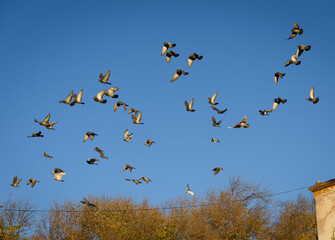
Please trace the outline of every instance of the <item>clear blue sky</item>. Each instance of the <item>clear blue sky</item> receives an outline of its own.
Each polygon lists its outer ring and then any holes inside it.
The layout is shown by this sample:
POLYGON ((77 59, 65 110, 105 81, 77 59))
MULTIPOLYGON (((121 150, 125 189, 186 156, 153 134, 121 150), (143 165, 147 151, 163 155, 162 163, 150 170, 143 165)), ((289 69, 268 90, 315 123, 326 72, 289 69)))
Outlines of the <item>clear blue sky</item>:
MULTIPOLYGON (((315 184, 317 180, 325 181, 334 178, 334 129, 332 125, 334 117, 333 99, 335 88, 333 69, 335 36, 332 25, 335 21, 334 10, 335 3, 331 1, 256 1, 168 1, 0 1, 0 28, 1 110, 1 161, 0 202, 5 200, 10 193, 15 198, 28 198, 40 208, 47 207, 53 200, 62 201, 66 199, 77 201, 88 195, 130 196, 139 201, 146 197, 153 203, 159 203, 185 193, 187 182, 196 194, 204 194, 208 188, 220 189, 228 185, 229 176, 242 176, 245 181, 259 182, 276 192, 315 184), (115 99, 107 98, 107 104, 95 103, 92 98, 109 86, 98 82, 99 73, 105 73, 111 69, 110 83, 119 88, 119 100, 143 112, 143 125, 133 125, 130 115, 120 109, 113 113, 115 99), (312 50, 302 53, 300 66, 284 67, 285 62, 295 53, 297 44, 312 45, 312 50), (173 50, 181 55, 168 64, 160 54, 164 41, 178 44, 173 50), (70 106, 58 103, 73 90, 77 93, 84 88, 83 105, 70 106), (269 116, 262 117, 257 110, 271 108, 275 97, 287 98, 288 102, 269 116), (100 160, 98 167, 86 164, 87 158, 99 157, 93 149, 97 146, 103 150, 110 160, 100 160), (218 91, 218 109, 229 108, 225 114, 219 116, 210 107, 206 99, 218 91), (34 123, 34 119, 42 120, 50 112, 52 121, 58 121, 54 132, 34 123), (66 171, 63 183, 54 181, 50 173, 55 166, 66 171), (302 35, 287 41, 295 21, 305 30, 302 35), (123 180, 127 178, 139 178, 143 176, 151 178, 153 183, 139 185, 123 180), (248 117, 250 129, 227 129, 243 119, 244 114, 248 117), (169 82, 178 67, 191 73, 173 83, 169 82), (190 70, 187 66, 187 57, 194 52, 204 56, 203 60, 195 61, 190 70), (306 100, 313 85, 320 100, 316 106, 306 100), (100 134, 92 141, 82 142, 86 130, 100 134), (127 128, 134 134, 131 144, 122 141, 124 132, 127 128), (184 101, 193 99, 195 112, 185 112, 184 101), (16 175, 23 180, 19 189, 8 186, 16 175), (275 86, 272 74, 277 71, 287 73, 275 86), (29 177, 41 180, 33 189, 25 185, 29 177), (211 116, 223 121, 221 129, 211 126, 211 116), (45 138, 26 138, 30 134, 42 130, 45 138), (121 171, 125 163, 137 168, 131 173, 121 171), (148 149, 143 143, 149 138, 158 142, 148 149), (224 171, 213 177, 212 169, 218 165, 224 171), (210 137, 220 138, 221 144, 210 143, 210 137), (43 157, 44 151, 55 157, 51 161, 43 157)), ((279 200, 295 196, 300 192, 279 196, 279 200)), ((302 194, 313 196, 305 189, 302 194)))

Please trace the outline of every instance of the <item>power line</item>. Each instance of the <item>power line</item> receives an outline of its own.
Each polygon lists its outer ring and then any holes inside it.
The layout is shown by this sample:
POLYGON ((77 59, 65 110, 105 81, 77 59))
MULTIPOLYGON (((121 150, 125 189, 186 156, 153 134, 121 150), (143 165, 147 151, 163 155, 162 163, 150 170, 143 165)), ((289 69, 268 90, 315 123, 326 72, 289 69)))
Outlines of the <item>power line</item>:
MULTIPOLYGON (((207 206, 215 205, 225 203, 231 203, 235 201, 230 201, 224 202, 220 201, 222 202, 208 203, 206 205, 206 203, 182 206, 163 207, 159 207, 140 209, 135 209, 137 210, 143 211, 162 210, 169 210, 187 208, 193 208, 207 206)), ((91 211, 83 210, 56 210, 36 209, 14 209, 0 208, 1 211, 25 212, 46 212, 44 213, 51 212, 71 213, 78 212, 93 212, 90 210, 91 211)), ((301 187, 289 190, 284 191, 277 193, 269 194, 262 196, 265 198, 284 194, 308 188, 311 186, 303 186, 305 187, 301 187)), ((130 210, 130 209, 116 209, 114 210, 102 210, 100 211, 115 212, 126 212, 130 210)), ((92 210, 97 208, 91 208, 92 210)))

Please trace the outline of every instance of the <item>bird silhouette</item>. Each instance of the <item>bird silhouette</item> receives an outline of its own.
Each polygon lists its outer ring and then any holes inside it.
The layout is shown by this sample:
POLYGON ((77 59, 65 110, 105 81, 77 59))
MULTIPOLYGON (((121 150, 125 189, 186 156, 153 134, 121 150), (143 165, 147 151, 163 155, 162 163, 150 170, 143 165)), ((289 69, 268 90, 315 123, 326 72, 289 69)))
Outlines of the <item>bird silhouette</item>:
POLYGON ((195 59, 196 61, 196 59, 200 60, 204 57, 197 54, 198 53, 194 53, 190 55, 189 54, 188 63, 188 64, 189 69, 192 65, 195 59))
POLYGON ((274 112, 280 103, 284 103, 283 104, 287 102, 287 99, 283 99, 279 97, 275 99, 274 98, 273 109, 274 112))
POLYGON ((296 23, 294 23, 294 26, 292 30, 290 31, 292 32, 289 38, 287 39, 291 39, 294 38, 297 34, 301 35, 303 33, 303 29, 299 28, 299 25, 296 23))
POLYGON ((28 138, 35 137, 44 137, 44 134, 43 136, 41 131, 40 131, 36 133, 32 133, 32 135, 30 136, 28 136, 28 138))
POLYGON ((163 42, 163 46, 161 54, 162 56, 166 53, 169 48, 172 48, 176 46, 177 45, 169 42, 163 42))
POLYGON ((189 73, 184 71, 180 69, 177 69, 176 72, 171 80, 171 82, 173 82, 177 80, 182 74, 184 75, 188 75, 189 73))
POLYGON ((166 55, 166 59, 167 63, 169 63, 171 59, 172 56, 177 57, 181 54, 174 53, 176 52, 172 51, 169 51, 171 52, 167 52, 166 55))
POLYGON ((239 123, 236 123, 236 125, 232 127, 227 127, 230 128, 241 128, 239 127, 248 128, 249 126, 250 125, 246 123, 247 121, 247 116, 244 116, 243 120, 239 123))
POLYGON ((98 79, 101 83, 106 84, 107 84, 111 85, 112 84, 108 82, 108 80, 110 76, 110 70, 108 70, 108 71, 104 76, 101 72, 99 75, 99 79, 98 79))
POLYGON ((17 177, 16 175, 13 179, 12 185, 11 183, 10 186, 17 187, 18 187, 18 184, 23 180, 21 179, 17 179, 17 177))
POLYGON ((310 91, 310 97, 305 99, 308 99, 306 100, 313 102, 313 104, 314 104, 318 103, 319 99, 319 97, 315 98, 315 94, 314 85, 310 91))
POLYGON ((194 100, 192 97, 192 99, 189 104, 185 99, 186 112, 187 111, 194 112, 195 110, 196 109, 192 109, 194 100))

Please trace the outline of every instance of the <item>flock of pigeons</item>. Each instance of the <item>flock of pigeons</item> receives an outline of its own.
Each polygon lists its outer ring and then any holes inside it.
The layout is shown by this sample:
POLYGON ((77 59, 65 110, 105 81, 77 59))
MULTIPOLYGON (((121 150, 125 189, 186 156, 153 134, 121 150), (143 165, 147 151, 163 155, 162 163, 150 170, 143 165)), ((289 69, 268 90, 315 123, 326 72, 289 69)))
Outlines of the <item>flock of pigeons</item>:
MULTIPOLYGON (((108 101, 104 97, 118 98, 119 96, 115 93, 120 89, 117 87, 112 87, 98 93, 96 97, 93 97, 93 101, 104 104, 108 101)), ((82 102, 83 92, 83 88, 78 94, 74 94, 73 90, 64 100, 58 102, 72 106, 76 104, 86 104, 82 102)), ((297 60, 304 51, 309 51, 311 46, 298 45, 297 52, 286 62, 285 67, 289 66, 291 64, 299 65, 302 62, 297 60)), ((167 63, 170 63, 172 57, 177 57, 180 55, 172 50, 168 51, 177 45, 168 42, 164 42, 161 54, 166 56, 167 63)), ((127 113, 131 115, 132 123, 137 124, 142 124, 142 112, 134 108, 130 108, 127 113)), ((275 111, 280 103, 285 104, 288 100, 279 97, 274 100, 272 109, 259 110, 260 115, 269 115, 270 112, 275 111)), ((219 114, 224 114, 227 110, 227 108, 220 110, 215 107, 218 103, 216 99, 218 92, 215 92, 213 96, 208 98, 208 102, 211 106, 211 108, 219 114)), ((55 121, 50 123, 50 112, 43 121, 33 120, 37 123, 49 130, 54 130, 53 126, 59 122, 55 121)), ((51 173, 54 180, 64 182, 62 178, 66 173, 59 168, 55 168, 51 173)), ((190 68, 195 60, 201 60, 204 58, 195 52, 188 57, 188 67, 190 68)), ((303 31, 296 22, 293 27, 291 35, 288 39, 294 38, 297 34, 301 35, 303 31)), ((98 81, 103 84, 112 85, 108 82, 110 75, 110 70, 104 75, 100 73, 98 81)), ((247 116, 244 116, 242 121, 229 128, 248 128, 247 116)), ((177 69, 170 82, 174 82, 182 75, 188 75, 189 73, 184 71, 181 69, 177 69)), ((141 184, 143 180, 148 184, 152 180, 146 177, 142 177, 138 179, 124 179, 127 181, 133 181, 136 185, 141 184)), ((313 86, 307 99, 315 104, 319 101, 319 97, 315 98, 314 87, 313 86)), ((83 142, 86 142, 88 139, 93 140, 98 134, 89 131, 84 134, 83 142)), ((118 108, 122 106, 126 112, 128 105, 125 103, 120 101, 116 101, 113 109, 114 113, 118 108)), ((186 111, 194 112, 193 106, 194 101, 193 97, 189 103, 185 100, 186 111)), ((126 129, 124 135, 124 142, 131 142, 131 140, 133 133, 130 134, 128 129, 126 129)), ((276 72, 274 75, 275 84, 287 74, 284 73, 276 72)), ((17 188, 22 179, 18 179, 16 175, 10 185, 17 188)), ((100 148, 96 147, 93 149, 99 153, 101 158, 108 159, 108 158, 100 148)), ((32 189, 39 181, 30 177, 27 183, 27 185, 31 184, 32 189)), ((212 126, 219 127, 222 121, 217 121, 213 115, 212 117, 212 126)), ((92 158, 88 158, 87 163, 91 165, 97 165, 98 159, 92 158)), ((90 207, 97 207, 84 198, 81 202, 83 204, 90 207)), ((123 169, 123 171, 129 170, 130 174, 135 167, 126 164, 123 169)), ((29 138, 36 137, 44 137, 41 131, 32 134, 29 138)), ((216 176, 223 169, 220 167, 216 167, 212 170, 216 176)), ((156 141, 149 139, 148 138, 144 144, 149 147, 156 141)), ((186 193, 194 195, 188 183, 186 193)), ((54 158, 46 152, 42 155, 49 159, 54 158)), ((210 142, 220 143, 219 139, 211 138, 210 142)))

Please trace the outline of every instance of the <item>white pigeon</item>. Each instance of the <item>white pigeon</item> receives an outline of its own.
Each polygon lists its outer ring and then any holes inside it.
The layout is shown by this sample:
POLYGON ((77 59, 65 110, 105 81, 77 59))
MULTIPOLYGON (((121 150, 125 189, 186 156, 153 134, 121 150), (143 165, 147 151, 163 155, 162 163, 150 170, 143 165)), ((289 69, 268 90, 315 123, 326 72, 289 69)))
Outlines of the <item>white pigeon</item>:
POLYGON ((57 181, 65 182, 64 181, 63 179, 62 181, 62 176, 63 176, 67 173, 63 172, 59 172, 61 173, 56 173, 54 177, 52 178, 55 179, 57 181))
POLYGON ((186 193, 193 195, 194 195, 194 192, 192 192, 189 185, 187 183, 187 189, 186 193))

